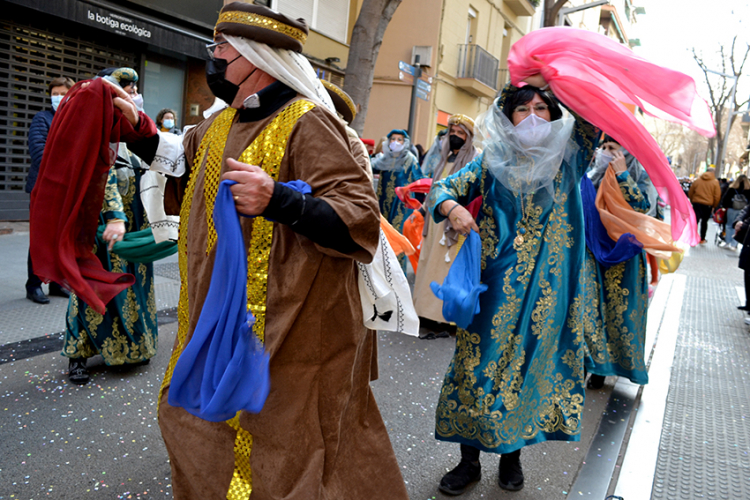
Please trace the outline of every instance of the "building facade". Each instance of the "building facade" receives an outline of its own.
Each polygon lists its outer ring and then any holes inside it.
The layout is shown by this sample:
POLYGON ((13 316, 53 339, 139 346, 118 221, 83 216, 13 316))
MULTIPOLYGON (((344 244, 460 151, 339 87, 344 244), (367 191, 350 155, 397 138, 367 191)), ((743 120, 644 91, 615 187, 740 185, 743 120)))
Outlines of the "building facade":
POLYGON ((146 113, 153 118, 161 108, 171 108, 177 112, 177 125, 196 124, 202 117, 201 112, 213 104, 213 97, 205 82, 205 44, 211 41, 214 22, 222 5, 221 0, 0 0, 0 127, 0 220, 28 220, 29 198, 24 188, 30 162, 27 147, 27 132, 32 119, 37 112, 50 107, 47 84, 54 77, 65 76, 77 81, 91 78, 104 68, 127 66, 135 68, 140 74, 139 90, 143 93, 146 113))

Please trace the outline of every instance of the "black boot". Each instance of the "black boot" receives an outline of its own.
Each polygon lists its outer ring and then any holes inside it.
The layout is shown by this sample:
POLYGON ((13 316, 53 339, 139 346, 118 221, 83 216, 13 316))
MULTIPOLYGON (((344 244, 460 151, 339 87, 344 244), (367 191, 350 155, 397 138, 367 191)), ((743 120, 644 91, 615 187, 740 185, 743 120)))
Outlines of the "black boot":
POLYGON ((521 449, 511 453, 501 455, 499 466, 499 474, 498 483, 501 488, 508 491, 518 491, 522 489, 524 485, 524 477, 520 461, 520 455, 521 449))
POLYGON ((27 289, 26 299, 27 299, 39 304, 48 304, 50 301, 48 297, 44 293, 41 287, 36 287, 32 289, 27 289))
POLYGON ((461 445, 462 458, 459 464, 455 468, 444 475, 440 482, 439 489, 442 492, 449 495, 461 495, 472 485, 481 479, 481 467, 479 463, 479 450, 473 447, 466 445, 461 445))
POLYGON ((70 298, 70 293, 58 284, 53 282, 51 282, 49 286, 49 291, 48 295, 53 296, 57 296, 65 298, 70 298))
POLYGON ((79 385, 86 385, 89 381, 89 372, 86 367, 86 358, 79 358, 77 359, 70 359, 69 364, 69 380, 73 383, 79 385))
POLYGON ((604 384, 606 377, 594 374, 592 374, 589 379, 587 383, 587 388, 593 390, 597 390, 602 388, 604 384))

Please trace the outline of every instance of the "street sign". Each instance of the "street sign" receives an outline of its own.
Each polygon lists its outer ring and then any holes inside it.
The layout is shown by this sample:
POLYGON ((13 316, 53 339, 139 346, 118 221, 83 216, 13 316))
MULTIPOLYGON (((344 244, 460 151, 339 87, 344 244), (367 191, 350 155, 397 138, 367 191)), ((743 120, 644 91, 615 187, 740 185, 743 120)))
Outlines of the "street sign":
POLYGON ((410 84, 413 84, 414 79, 413 76, 404 73, 400 71, 399 74, 399 78, 400 80, 410 84))
POLYGON ((407 73, 412 76, 415 76, 416 71, 414 67, 402 61, 399 61, 399 70, 403 72, 407 73))
POLYGON ((423 80, 419 79, 418 78, 417 83, 418 89, 421 90, 426 93, 430 93, 431 91, 431 85, 427 82, 423 80))
POLYGON ((429 101, 429 94, 418 88, 416 93, 419 98, 426 101, 429 101))

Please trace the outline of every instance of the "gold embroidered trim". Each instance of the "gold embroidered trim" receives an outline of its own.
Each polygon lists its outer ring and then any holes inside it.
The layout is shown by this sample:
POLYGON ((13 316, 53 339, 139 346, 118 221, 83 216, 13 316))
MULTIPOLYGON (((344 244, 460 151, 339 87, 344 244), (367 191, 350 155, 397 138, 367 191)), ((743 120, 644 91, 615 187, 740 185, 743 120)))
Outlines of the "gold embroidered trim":
POLYGON ((320 81, 326 89, 334 93, 340 97, 345 103, 351 112, 353 118, 356 117, 356 108, 354 103, 349 95, 337 86, 334 84, 325 80, 321 79, 320 81))
MULTIPOLYGON (((212 217, 214 204, 220 178, 223 151, 236 110, 229 108, 217 117, 203 138, 197 152, 181 209, 180 228, 178 244, 181 285, 178 312, 178 344, 173 353, 161 388, 159 400, 165 387, 171 380, 176 363, 185 346, 189 323, 189 309, 187 279, 187 244, 188 222, 198 174, 207 154, 204 178, 207 219, 214 234, 213 241, 208 248, 212 248, 216 240, 212 217)), ((293 103, 282 111, 259 135, 240 157, 239 161, 259 165, 274 180, 278 180, 279 168, 285 151, 288 138, 298 119, 305 113, 316 106, 310 101, 301 100, 293 103)), ((273 223, 262 217, 253 219, 252 235, 248 255, 248 308, 256 317, 254 331, 260 340, 264 339, 268 268, 273 232, 273 223)), ((226 498, 232 500, 246 499, 252 491, 252 477, 250 463, 250 456, 252 448, 252 435, 239 425, 239 414, 226 422, 237 431, 235 442, 235 468, 226 498)))
POLYGON ((160 403, 164 389, 170 383, 176 363, 184 348, 189 325, 188 279, 187 266, 187 246, 188 224, 196 183, 206 152, 218 138, 221 142, 215 143, 223 154, 224 145, 236 110, 227 107, 212 123, 200 144, 193 163, 193 168, 189 178, 180 212, 180 223, 178 241, 178 253, 180 277, 181 283, 178 304, 178 343, 172 353, 161 388, 157 405, 160 403))
POLYGON ((220 14, 217 24, 224 23, 234 23, 271 30, 284 35, 290 36, 303 44, 306 42, 307 36, 303 30, 288 25, 269 17, 263 16, 258 14, 240 11, 227 11, 220 14))

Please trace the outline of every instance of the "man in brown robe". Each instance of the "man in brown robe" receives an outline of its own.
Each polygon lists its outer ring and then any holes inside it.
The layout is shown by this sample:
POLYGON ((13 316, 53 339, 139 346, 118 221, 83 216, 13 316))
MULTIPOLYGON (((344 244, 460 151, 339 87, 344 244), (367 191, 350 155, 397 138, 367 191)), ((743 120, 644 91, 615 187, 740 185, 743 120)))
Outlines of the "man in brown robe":
POLYGON ((144 142, 137 153, 155 168, 171 175, 186 173, 170 179, 165 197, 167 213, 181 213, 180 248, 182 285, 178 335, 159 399, 159 422, 171 461, 173 490, 177 499, 258 499, 408 499, 407 493, 386 430, 368 383, 378 377, 375 333, 364 329, 355 261, 370 262, 379 242, 379 212, 371 182, 354 158, 344 125, 336 116, 322 87, 298 72, 307 28, 303 20, 293 20, 264 7, 237 2, 221 9, 206 77, 213 91, 230 105, 187 132, 181 145, 164 134, 144 142), (255 329, 270 354, 271 391, 260 414, 241 412, 233 419, 219 424, 202 420, 167 402, 172 371, 198 321, 211 280, 216 242, 210 217, 220 179, 237 180, 232 189, 238 213, 256 218, 240 217, 249 253, 248 305, 258 319, 255 329), (286 51, 298 64, 285 66, 283 58, 268 66, 257 54, 269 55, 268 46, 286 51), (280 183, 299 179, 311 185, 312 193, 305 196, 280 183), (254 259, 267 262, 267 285, 263 270, 253 273, 254 259))

